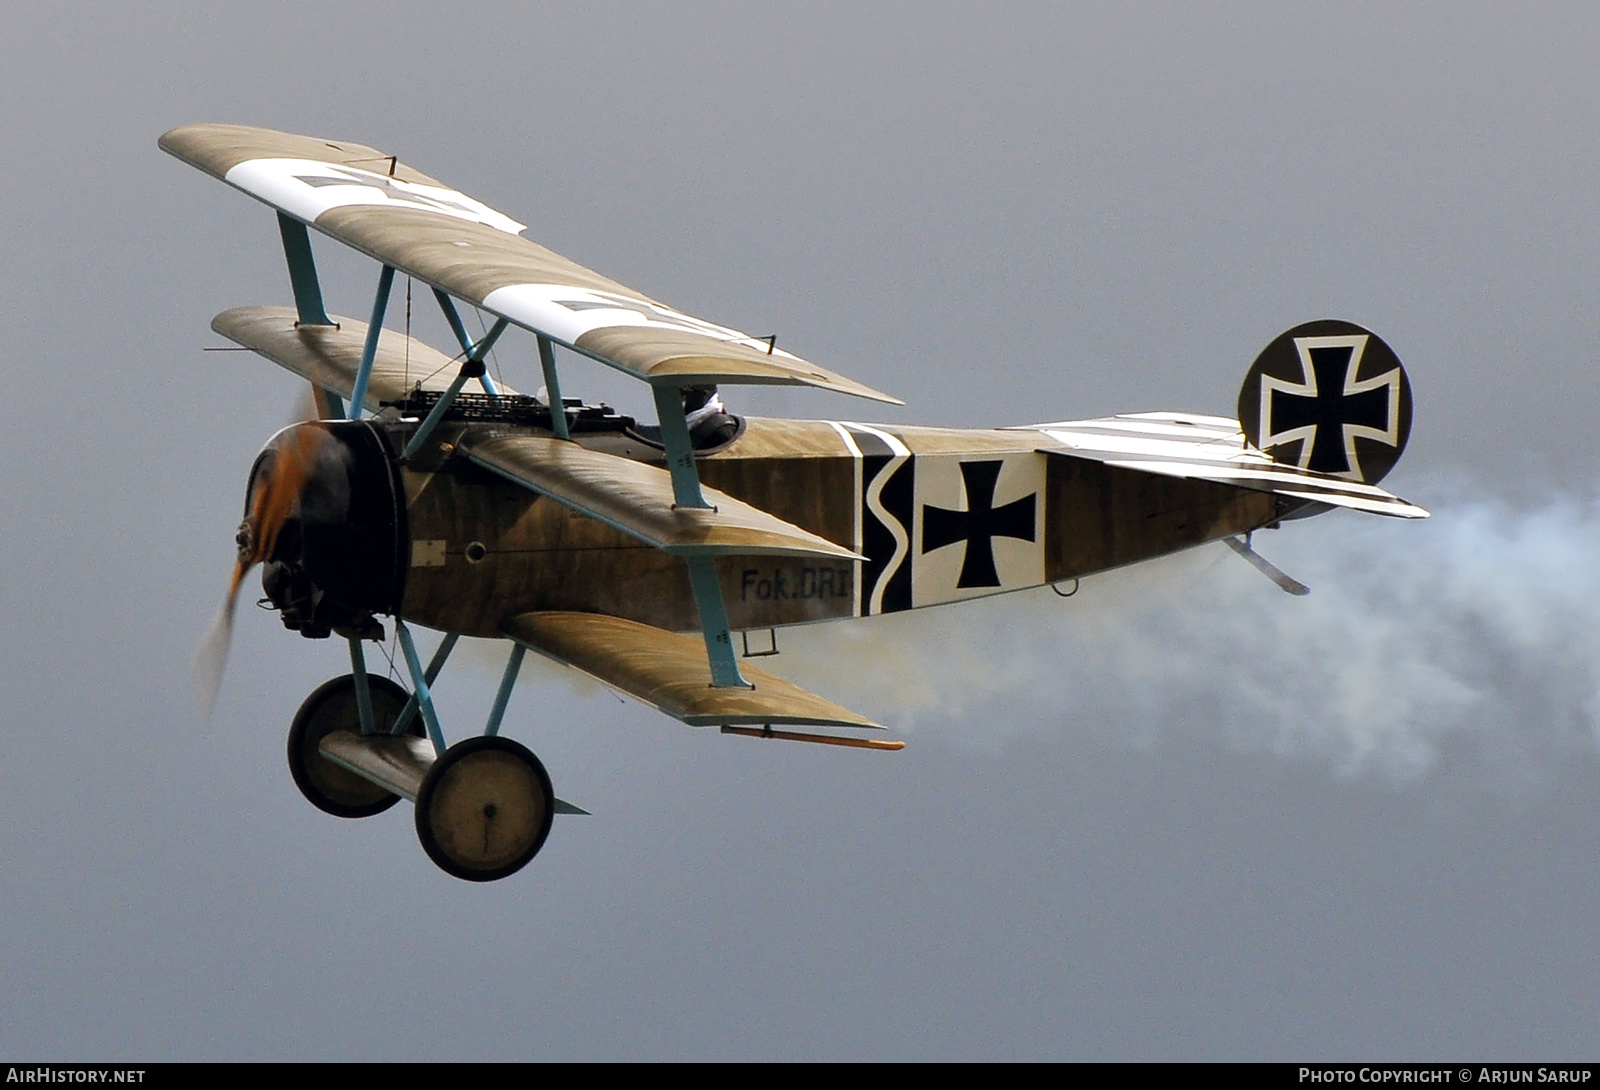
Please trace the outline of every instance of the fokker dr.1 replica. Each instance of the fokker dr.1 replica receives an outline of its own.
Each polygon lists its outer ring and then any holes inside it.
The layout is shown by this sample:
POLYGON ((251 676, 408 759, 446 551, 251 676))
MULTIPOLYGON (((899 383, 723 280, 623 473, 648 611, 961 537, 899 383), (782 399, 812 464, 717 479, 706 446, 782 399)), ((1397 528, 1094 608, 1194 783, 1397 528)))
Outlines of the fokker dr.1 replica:
POLYGON ((740 660, 750 631, 905 610, 1066 581, 1221 538, 1293 592, 1304 590, 1249 549, 1250 532, 1337 507, 1415 519, 1427 513, 1375 486, 1401 455, 1411 426, 1411 393, 1401 364, 1380 337, 1346 321, 1312 321, 1273 339, 1246 375, 1236 420, 1166 411, 984 431, 739 417, 724 411, 717 385, 797 384, 885 402, 897 400, 801 358, 775 343, 686 315, 524 239, 524 225, 370 147, 238 126, 199 124, 165 133, 160 148, 276 209, 295 306, 244 306, 215 316, 213 330, 311 381, 321 418, 287 428, 268 441, 251 471, 223 630, 245 573, 262 563, 264 592, 291 631, 348 640, 352 672, 316 689, 297 712, 289 738, 290 771, 308 800, 336 816, 370 816, 407 797, 424 850, 449 874, 480 882, 513 874, 540 850, 557 812, 583 812, 556 798, 541 762, 498 730, 526 649, 570 665, 688 724, 752 735, 890 749, 872 721, 740 660), (429 689, 461 635, 510 640, 509 660, 484 732, 447 746, 429 689), (555 345, 648 383, 658 418, 652 425, 560 395, 555 345), (378 261, 377 294, 367 323, 325 311, 308 228, 378 261), (430 286, 460 345, 449 357, 383 325, 396 272, 430 286), (487 353, 513 325, 533 334, 545 396, 520 395, 486 373, 487 353), (364 641, 381 640, 389 616, 411 680, 410 690, 366 671, 364 641), (410 625, 445 633, 427 666, 419 656, 410 625), (470 337, 458 301, 485 315, 483 336, 470 337))

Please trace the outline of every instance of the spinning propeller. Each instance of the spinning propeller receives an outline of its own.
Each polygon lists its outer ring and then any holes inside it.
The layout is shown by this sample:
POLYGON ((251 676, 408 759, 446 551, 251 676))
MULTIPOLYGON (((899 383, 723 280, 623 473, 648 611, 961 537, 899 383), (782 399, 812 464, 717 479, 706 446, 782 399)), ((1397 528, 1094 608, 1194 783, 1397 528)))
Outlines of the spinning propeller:
POLYGON ((258 458, 249 487, 245 517, 236 534, 237 553, 229 588, 221 609, 209 627, 193 659, 193 678, 204 716, 209 719, 219 692, 230 645, 238 594, 244 578, 253 567, 273 558, 280 533, 299 507, 300 500, 328 434, 323 428, 307 422, 290 427, 271 440, 258 458))

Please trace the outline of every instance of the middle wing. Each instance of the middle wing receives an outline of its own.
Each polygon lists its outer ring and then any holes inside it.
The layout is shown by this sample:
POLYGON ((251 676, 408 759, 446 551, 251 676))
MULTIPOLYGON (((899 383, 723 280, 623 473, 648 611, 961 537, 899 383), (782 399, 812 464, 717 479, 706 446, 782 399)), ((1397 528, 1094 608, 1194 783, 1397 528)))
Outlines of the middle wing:
MULTIPOLYGON (((366 323, 334 315, 335 325, 300 325, 294 308, 275 306, 244 306, 222 312, 212 320, 213 331, 268 358, 288 370, 348 399, 352 395, 368 329, 366 323)), ((382 402, 402 399, 416 387, 435 393, 446 391, 455 375, 457 362, 414 338, 386 329, 381 332, 364 401, 366 410, 378 412, 382 402)), ((499 391, 509 395, 517 392, 502 384, 499 391)))
POLYGON ((589 450, 573 442, 535 435, 502 435, 474 441, 462 447, 465 457, 521 485, 675 555, 770 554, 825 557, 857 561, 864 559, 852 551, 713 488, 701 486, 710 508, 683 508, 675 505, 671 477, 666 469, 599 451, 589 450))

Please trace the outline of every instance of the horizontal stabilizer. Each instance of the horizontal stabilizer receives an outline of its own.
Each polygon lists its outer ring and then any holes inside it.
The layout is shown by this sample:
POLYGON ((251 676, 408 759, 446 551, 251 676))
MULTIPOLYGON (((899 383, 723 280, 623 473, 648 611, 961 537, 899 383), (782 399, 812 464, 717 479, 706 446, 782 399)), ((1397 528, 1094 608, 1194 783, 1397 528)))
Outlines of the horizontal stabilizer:
POLYGON ((605 615, 564 612, 537 612, 518 615, 505 626, 506 635, 549 657, 572 666, 692 726, 796 724, 865 728, 879 724, 773 675, 745 663, 740 669, 753 688, 712 687, 705 643, 698 637, 668 632, 642 623, 605 615))
MULTIPOLYGON (((395 736, 383 735, 360 736, 348 731, 332 731, 319 742, 319 749, 323 757, 361 777, 414 803, 422 781, 436 758, 429 739, 410 735, 395 736)), ((588 811, 557 798, 555 813, 588 815, 588 811)))
MULTIPOLYGON (((335 316, 335 326, 299 325, 295 308, 275 306, 245 306, 224 311, 212 320, 213 331, 268 358, 288 370, 348 399, 354 388, 368 330, 367 323, 335 316)), ((381 402, 400 400, 419 384, 424 391, 441 392, 447 389, 459 370, 455 361, 420 341, 386 329, 380 335, 364 403, 366 409, 377 412, 381 402)), ((500 391, 508 395, 516 392, 502 385, 500 391)))
POLYGON ((1275 465, 1271 467, 1187 465, 1172 462, 1132 459, 1102 459, 1106 464, 1145 472, 1203 480, 1335 506, 1406 519, 1429 518, 1429 511, 1379 488, 1333 478, 1324 478, 1307 471, 1275 465))
POLYGON ((701 487, 709 509, 675 507, 671 477, 666 469, 583 447, 569 441, 533 435, 511 435, 481 440, 462 449, 467 458, 532 490, 675 555, 774 554, 862 560, 850 550, 715 489, 701 487))
POLYGON ((1426 518, 1429 512, 1372 484, 1279 462, 1247 443, 1237 421, 1188 413, 1154 412, 1035 425, 1019 430, 1037 431, 1057 445, 1041 449, 1046 453, 1083 458, 1116 467, 1167 476, 1207 481, 1318 503, 1407 519, 1426 518))
POLYGON ((899 400, 778 348, 775 339, 756 337, 678 312, 520 236, 526 226, 370 147, 236 125, 198 124, 173 129, 159 139, 161 149, 390 267, 637 377, 676 386, 694 383, 807 385, 894 404, 899 400))

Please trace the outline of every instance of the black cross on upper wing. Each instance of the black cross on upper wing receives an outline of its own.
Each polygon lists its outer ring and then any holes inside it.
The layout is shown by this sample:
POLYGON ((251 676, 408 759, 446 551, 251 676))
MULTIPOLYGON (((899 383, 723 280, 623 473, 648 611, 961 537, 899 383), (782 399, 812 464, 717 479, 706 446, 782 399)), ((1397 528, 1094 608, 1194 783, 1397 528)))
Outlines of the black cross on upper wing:
POLYGON ((383 192, 389 200, 416 205, 434 211, 443 211, 456 214, 478 215, 478 210, 464 199, 443 190, 401 183, 397 180, 369 172, 329 165, 326 173, 316 174, 309 173, 293 175, 296 179, 313 188, 358 185, 383 192), (424 187, 431 192, 423 192, 424 187))

